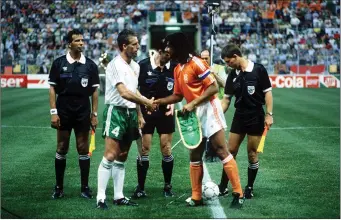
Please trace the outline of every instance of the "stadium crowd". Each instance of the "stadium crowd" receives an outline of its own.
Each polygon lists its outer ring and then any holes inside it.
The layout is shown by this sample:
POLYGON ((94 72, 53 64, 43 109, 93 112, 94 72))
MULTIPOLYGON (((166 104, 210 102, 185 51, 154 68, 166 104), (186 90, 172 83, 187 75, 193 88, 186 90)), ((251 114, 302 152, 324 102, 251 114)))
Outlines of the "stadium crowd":
MULTIPOLYGON (((214 40, 215 48, 214 54, 217 55, 221 53, 221 45, 225 45, 226 42, 234 42, 241 45, 242 52, 252 61, 261 63, 266 66, 269 72, 273 74, 275 65, 286 64, 282 71, 287 72, 290 66, 299 62, 300 65, 310 65, 323 64, 327 66, 334 64, 339 66, 340 35, 339 30, 340 20, 339 16, 340 10, 340 1, 290 1, 279 0, 275 1, 222 1, 220 12, 216 14, 214 18, 217 30, 217 33, 214 40)), ((210 40, 209 26, 211 21, 207 13, 204 12, 202 22, 202 44, 209 48, 210 40)))
MULTIPOLYGON (((2 38, 1 49, 2 65, 24 65, 28 64, 40 66, 40 73, 46 73, 53 59, 65 53, 66 43, 66 34, 69 30, 77 28, 83 30, 86 43, 85 55, 97 62, 101 54, 110 51, 114 57, 118 52, 116 40, 119 31, 126 27, 130 28, 139 33, 141 48, 138 59, 142 59, 147 56, 148 37, 147 33, 148 11, 166 11, 199 12, 202 35, 202 49, 209 48, 210 42, 210 16, 204 1, 132 1, 85 0, 75 1, 48 0, 42 1, 8 1, 2 4, 1 11, 2 38)), ((340 0, 327 1, 323 0, 271 0, 265 1, 255 0, 251 1, 233 0, 231 1, 222 1, 219 11, 214 17, 217 33, 214 38, 215 49, 214 54, 215 59, 219 58, 221 49, 220 45, 224 45, 228 42, 235 43, 241 46, 242 52, 251 60, 261 63, 267 67, 269 73, 273 73, 276 65, 285 65, 279 73, 287 73, 290 66, 294 64, 308 65, 323 64, 328 66, 333 64, 339 66, 340 34, 339 30, 340 20, 340 0)))

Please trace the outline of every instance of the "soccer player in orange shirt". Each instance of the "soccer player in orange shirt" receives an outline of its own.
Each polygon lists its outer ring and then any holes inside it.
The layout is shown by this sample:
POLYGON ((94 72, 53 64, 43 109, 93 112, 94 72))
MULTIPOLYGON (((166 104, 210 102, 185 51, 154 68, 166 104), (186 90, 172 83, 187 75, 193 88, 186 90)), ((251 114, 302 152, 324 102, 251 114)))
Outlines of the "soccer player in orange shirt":
POLYGON ((231 204, 231 208, 240 208, 244 202, 243 193, 240 182, 237 165, 232 155, 228 152, 224 130, 227 126, 225 120, 223 111, 219 100, 215 95, 218 91, 218 87, 214 77, 210 73, 210 68, 205 61, 191 54, 192 50, 189 42, 187 38, 182 32, 169 35, 164 39, 167 46, 165 50, 169 52, 172 59, 180 63, 174 68, 174 91, 172 95, 153 101, 158 105, 165 105, 180 102, 184 97, 188 103, 182 109, 183 112, 188 112, 195 111, 201 123, 203 136, 204 137, 200 145, 196 148, 190 151, 190 176, 192 191, 191 199, 187 202, 191 206, 196 206, 203 205, 202 194, 203 163, 202 158, 207 138, 211 141, 212 145, 223 165, 225 171, 232 184, 233 192, 233 200, 231 204))

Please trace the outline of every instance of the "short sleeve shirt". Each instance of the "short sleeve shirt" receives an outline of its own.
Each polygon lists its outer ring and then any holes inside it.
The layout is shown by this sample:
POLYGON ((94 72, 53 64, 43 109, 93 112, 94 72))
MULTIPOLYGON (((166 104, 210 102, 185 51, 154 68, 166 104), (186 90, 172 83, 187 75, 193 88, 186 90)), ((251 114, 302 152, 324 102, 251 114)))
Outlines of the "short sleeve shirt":
POLYGON ((154 97, 156 99, 165 97, 170 95, 173 93, 174 83, 174 69, 176 64, 172 62, 168 62, 164 67, 162 71, 160 67, 152 65, 151 58, 147 58, 139 62, 140 68, 139 81, 139 85, 140 93, 144 96, 150 99, 150 98, 154 97))
MULTIPOLYGON (((199 58, 194 55, 191 60, 184 64, 179 64, 175 67, 174 74, 174 79, 175 83, 174 88, 174 94, 179 94, 185 97, 186 101, 188 103, 200 96, 201 96, 208 87, 215 82, 215 78, 210 73, 210 68, 206 62, 199 58)), ((215 99, 214 95, 211 99, 215 99)))
POLYGON ((82 98, 87 98, 93 94, 95 88, 99 87, 99 81, 98 68, 96 64, 90 59, 86 57, 82 54, 80 60, 78 61, 73 60, 69 53, 68 54, 60 57, 55 60, 52 65, 50 70, 48 82, 51 86, 54 86, 55 90, 59 97, 65 96, 69 97, 82 98))
POLYGON ((226 82, 227 76, 225 69, 225 66, 217 64, 213 64, 212 67, 213 71, 216 72, 219 77, 225 82, 226 82))
POLYGON ((248 65, 245 71, 240 71, 235 69, 231 71, 227 78, 226 83, 225 90, 224 94, 230 97, 235 96, 235 108, 238 110, 242 110, 261 109, 265 102, 265 93, 272 90, 270 80, 268 74, 266 70, 262 64, 254 63, 249 60, 248 65))
MULTIPOLYGON (((174 69, 177 64, 171 61, 166 64, 161 71, 160 67, 155 64, 153 55, 150 57, 145 59, 139 62, 140 67, 139 82, 139 90, 142 95, 149 99, 153 97, 156 99, 163 98, 173 94, 174 84, 174 69)), ((168 111, 165 105, 161 105, 158 111, 153 112, 152 114, 162 113, 168 111)))
POLYGON ((117 84, 122 83, 126 86, 127 89, 134 93, 137 92, 139 72, 140 68, 138 64, 132 59, 129 65, 119 54, 111 61, 109 63, 106 70, 106 81, 105 100, 105 104, 109 104, 129 108, 136 108, 136 104, 125 99, 121 97, 117 88, 117 84))

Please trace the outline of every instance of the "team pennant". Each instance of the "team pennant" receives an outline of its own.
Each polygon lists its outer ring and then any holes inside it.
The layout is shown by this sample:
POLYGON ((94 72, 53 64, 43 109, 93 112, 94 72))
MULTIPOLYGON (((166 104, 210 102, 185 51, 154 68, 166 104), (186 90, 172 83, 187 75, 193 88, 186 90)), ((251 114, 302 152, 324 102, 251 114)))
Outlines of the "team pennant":
POLYGON ((201 125, 199 120, 195 112, 194 111, 190 112, 183 113, 177 110, 175 111, 178 128, 183 144, 189 149, 194 149, 199 146, 202 140, 202 136, 201 125))

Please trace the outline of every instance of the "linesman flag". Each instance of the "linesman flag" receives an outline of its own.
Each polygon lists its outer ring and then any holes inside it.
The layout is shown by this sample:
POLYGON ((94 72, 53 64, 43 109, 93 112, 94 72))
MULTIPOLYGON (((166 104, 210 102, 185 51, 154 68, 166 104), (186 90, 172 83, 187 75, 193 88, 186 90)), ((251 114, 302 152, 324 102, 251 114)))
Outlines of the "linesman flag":
POLYGON ((92 152, 96 149, 95 144, 95 129, 91 129, 90 143, 89 147, 89 151, 88 155, 91 156, 92 156, 92 152))
POLYGON ((258 146, 257 151, 259 153, 263 153, 264 145, 268 129, 269 128, 265 127, 262 135, 261 140, 258 146))

